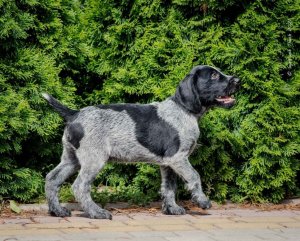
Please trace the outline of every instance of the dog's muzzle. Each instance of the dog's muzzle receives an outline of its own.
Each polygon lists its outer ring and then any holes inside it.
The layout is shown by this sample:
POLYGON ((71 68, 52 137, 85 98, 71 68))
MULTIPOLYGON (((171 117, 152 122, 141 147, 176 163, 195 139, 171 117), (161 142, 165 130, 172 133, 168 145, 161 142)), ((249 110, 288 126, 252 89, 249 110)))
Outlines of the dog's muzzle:
POLYGON ((241 83, 240 79, 236 77, 231 77, 229 81, 229 84, 225 95, 219 96, 218 95, 216 99, 215 97, 215 101, 219 104, 225 107, 230 107, 234 105, 235 103, 235 99, 233 95, 239 88, 241 84, 241 83))

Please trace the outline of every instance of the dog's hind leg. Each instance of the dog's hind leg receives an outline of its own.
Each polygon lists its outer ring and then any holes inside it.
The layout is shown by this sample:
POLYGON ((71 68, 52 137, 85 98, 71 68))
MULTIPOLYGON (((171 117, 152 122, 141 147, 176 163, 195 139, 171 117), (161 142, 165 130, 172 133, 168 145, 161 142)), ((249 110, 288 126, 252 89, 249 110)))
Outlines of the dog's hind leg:
POLYGON ((79 154, 79 159, 81 164, 81 168, 78 176, 72 186, 73 191, 76 199, 81 205, 84 211, 88 216, 89 218, 98 219, 112 219, 112 215, 106 210, 101 208, 93 201, 90 193, 91 191, 91 186, 95 178, 100 171, 103 167, 108 158, 98 153, 93 153, 93 150, 88 150, 90 151, 85 150, 84 153, 88 153, 88 156, 82 155, 82 158, 79 154))
POLYGON ((72 147, 65 143, 62 155, 60 164, 47 175, 46 178, 45 188, 46 198, 48 202, 49 210, 49 214, 61 217, 70 216, 71 212, 67 209, 61 206, 59 202, 58 193, 60 187, 67 178, 74 174, 79 170, 80 166, 78 160, 72 147))
POLYGON ((162 207, 162 211, 164 214, 171 215, 182 215, 186 213, 184 208, 180 206, 177 205, 175 200, 176 194, 176 190, 177 186, 176 182, 177 176, 175 172, 169 167, 165 166, 160 166, 162 182, 161 185, 161 193, 163 200, 162 207))

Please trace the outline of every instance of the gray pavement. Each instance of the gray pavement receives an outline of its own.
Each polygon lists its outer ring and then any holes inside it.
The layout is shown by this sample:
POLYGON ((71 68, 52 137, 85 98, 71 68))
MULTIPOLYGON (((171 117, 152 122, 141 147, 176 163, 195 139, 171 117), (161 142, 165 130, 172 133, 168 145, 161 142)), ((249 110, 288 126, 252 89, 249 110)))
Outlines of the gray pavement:
POLYGON ((0 218, 0 241, 7 241, 17 240, 28 241, 50 241, 73 240, 96 240, 119 241, 123 240, 134 241, 203 241, 201 240, 214 241, 224 240, 232 241, 239 240, 237 241, 287 240, 300 241, 300 210, 263 211, 258 209, 228 209, 223 209, 211 210, 204 212, 189 212, 189 214, 182 216, 166 216, 157 211, 151 212, 123 212, 119 210, 113 211, 113 220, 94 220, 83 217, 81 212, 77 211, 72 212, 72 217, 64 218, 51 217, 46 214, 35 216, 0 218))

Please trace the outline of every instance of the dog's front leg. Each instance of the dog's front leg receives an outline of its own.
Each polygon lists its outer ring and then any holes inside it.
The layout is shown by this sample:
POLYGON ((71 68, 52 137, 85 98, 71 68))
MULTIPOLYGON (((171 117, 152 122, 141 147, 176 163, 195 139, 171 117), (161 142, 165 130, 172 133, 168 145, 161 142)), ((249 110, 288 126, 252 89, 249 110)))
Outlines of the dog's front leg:
POLYGON ((189 158, 186 158, 182 160, 176 160, 178 161, 172 163, 170 166, 182 179, 186 182, 188 190, 191 191, 192 195, 192 201, 196 203, 199 206, 204 209, 207 209, 211 207, 211 203, 210 201, 203 192, 202 189, 201 183, 200 176, 197 171, 193 168, 188 159, 189 158))

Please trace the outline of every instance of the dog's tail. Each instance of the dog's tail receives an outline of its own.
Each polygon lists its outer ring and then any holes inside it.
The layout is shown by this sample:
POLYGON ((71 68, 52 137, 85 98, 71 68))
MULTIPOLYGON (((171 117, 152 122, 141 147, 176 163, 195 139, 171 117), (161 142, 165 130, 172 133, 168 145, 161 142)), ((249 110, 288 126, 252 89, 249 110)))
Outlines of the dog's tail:
POLYGON ((71 120, 74 115, 75 114, 79 112, 76 110, 71 109, 67 107, 62 104, 52 96, 50 94, 46 93, 42 93, 42 95, 55 110, 67 121, 71 120))

